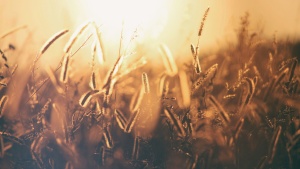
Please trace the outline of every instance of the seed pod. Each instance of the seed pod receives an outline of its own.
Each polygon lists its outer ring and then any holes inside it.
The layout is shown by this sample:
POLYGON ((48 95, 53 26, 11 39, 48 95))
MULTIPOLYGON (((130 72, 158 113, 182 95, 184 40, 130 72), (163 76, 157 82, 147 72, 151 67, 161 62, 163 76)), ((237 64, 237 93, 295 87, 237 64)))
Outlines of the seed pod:
POLYGON ((94 71, 93 70, 91 77, 90 86, 92 90, 95 90, 97 88, 96 79, 96 75, 94 71))
POLYGON ((66 44, 64 48, 64 51, 66 54, 69 53, 69 52, 71 48, 77 40, 78 38, 84 31, 91 22, 89 21, 87 21, 87 22, 81 25, 72 35, 69 40, 66 44))
POLYGON ((199 38, 200 37, 202 33, 205 21, 209 12, 210 9, 209 6, 206 10, 202 19, 198 33, 199 38))
POLYGON ((205 73, 205 74, 196 80, 192 86, 192 91, 194 92, 199 89, 199 88, 203 86, 203 84, 209 80, 212 81, 214 78, 217 72, 218 64, 215 64, 209 68, 205 73))
MULTIPOLYGON (((62 30, 58 32, 48 39, 45 43, 40 50, 39 54, 37 55, 40 56, 54 43, 54 42, 62 36, 68 32, 68 30, 62 30)), ((40 58, 36 58, 36 60, 38 59, 40 58)))
POLYGON ((80 106, 85 107, 87 106, 91 99, 95 94, 101 92, 98 90, 93 90, 89 91, 83 94, 80 99, 79 102, 80 106))

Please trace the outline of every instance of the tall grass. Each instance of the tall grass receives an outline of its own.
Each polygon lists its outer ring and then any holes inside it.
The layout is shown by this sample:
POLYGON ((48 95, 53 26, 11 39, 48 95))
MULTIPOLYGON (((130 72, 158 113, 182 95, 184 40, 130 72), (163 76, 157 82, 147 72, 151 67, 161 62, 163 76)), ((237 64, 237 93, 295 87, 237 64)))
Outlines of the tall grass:
MULTIPOLYGON (((19 63, 10 63, 4 46, 1 46, 0 131, 0 168, 66 168, 192 168, 225 168, 238 169, 255 168, 259 169, 270 168, 300 168, 299 143, 299 68, 297 58, 291 56, 289 49, 293 44, 274 39, 262 41, 259 35, 248 31, 249 22, 248 13, 241 20, 239 31, 237 32, 238 44, 218 52, 212 56, 199 56, 199 42, 196 47, 191 45, 190 63, 184 65, 176 63, 168 46, 163 44, 158 48, 166 69, 160 74, 155 74, 150 69, 155 69, 144 57, 121 51, 113 66, 106 65, 105 58, 99 63, 94 62, 96 55, 104 55, 100 51, 104 51, 97 26, 90 22, 86 23, 73 34, 64 48, 62 58, 55 69, 38 64, 38 59, 46 52, 51 52, 51 46, 61 36, 67 33, 67 30, 59 32, 49 39, 41 49, 30 69, 30 74, 26 86, 19 86, 18 81, 14 76, 15 71, 24 71, 13 68, 19 63), (83 69, 74 65, 76 58, 73 57, 77 50, 74 46, 79 37, 83 36, 89 25, 97 29, 96 34, 87 36, 87 39, 93 38, 95 42, 92 48, 91 69, 83 69), (16 103, 15 98, 14 88, 25 88, 21 95, 20 103, 16 103), (17 105, 18 114, 10 114, 11 109, 17 105)), ((207 9, 200 25, 199 39, 204 29, 204 22, 208 13, 207 9)), ((19 50, 11 47, 7 50, 19 50)))

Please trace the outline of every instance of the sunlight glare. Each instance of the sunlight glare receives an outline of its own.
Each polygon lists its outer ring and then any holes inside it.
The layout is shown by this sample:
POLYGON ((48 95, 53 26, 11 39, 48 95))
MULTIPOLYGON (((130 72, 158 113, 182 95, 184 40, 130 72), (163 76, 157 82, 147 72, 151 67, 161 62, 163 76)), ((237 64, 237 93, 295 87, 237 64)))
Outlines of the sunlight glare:
MULTIPOLYGON (((119 35, 121 31, 123 25, 124 30, 123 32, 125 36, 129 36, 137 29, 141 29, 144 36, 146 35, 156 37, 163 28, 163 23, 165 22, 167 13, 167 9, 166 2, 169 0, 84 0, 82 6, 89 18, 94 20, 101 25, 103 32, 107 33, 111 36, 119 35)), ((117 38, 113 37, 111 38, 117 38)))

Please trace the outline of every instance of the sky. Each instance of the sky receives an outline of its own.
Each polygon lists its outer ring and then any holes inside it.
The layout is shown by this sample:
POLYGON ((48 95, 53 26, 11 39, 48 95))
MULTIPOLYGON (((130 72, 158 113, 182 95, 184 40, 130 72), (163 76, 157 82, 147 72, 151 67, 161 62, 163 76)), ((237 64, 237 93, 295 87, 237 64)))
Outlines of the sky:
MULTIPOLYGON (((79 25, 87 20, 92 19, 96 20, 103 29, 105 41, 110 46, 114 46, 119 40, 120 29, 115 24, 107 23, 113 20, 117 20, 123 17, 130 17, 134 16, 134 21, 127 20, 125 23, 129 23, 142 29, 142 37, 152 44, 161 43, 167 44, 171 50, 180 55, 179 48, 188 48, 189 44, 197 42, 197 34, 200 23, 205 10, 210 6, 210 11, 205 24, 203 34, 200 40, 201 51, 210 51, 227 44, 230 41, 235 41, 236 37, 235 32, 239 25, 240 18, 246 12, 250 12, 251 30, 258 30, 262 29, 267 37, 272 37, 276 31, 278 38, 285 38, 296 39, 300 37, 300 0, 288 0, 284 1, 280 0, 265 1, 257 0, 162 0, 154 0, 150 1, 144 0, 139 1, 135 0, 126 0, 131 3, 119 3, 125 1, 115 0, 111 1, 103 0, 24 0, 0 0, 0 34, 12 28, 22 25, 27 25, 26 33, 30 32, 31 41, 33 48, 37 50, 47 39, 55 33, 63 29, 70 29, 72 32, 79 25), (133 12, 129 16, 128 12, 133 12), (138 4, 135 2, 143 2, 138 4), (152 2, 156 4, 148 3, 152 2)), ((20 38, 12 36, 17 41, 21 41, 20 38)), ((57 42, 62 44, 65 42, 57 42)))

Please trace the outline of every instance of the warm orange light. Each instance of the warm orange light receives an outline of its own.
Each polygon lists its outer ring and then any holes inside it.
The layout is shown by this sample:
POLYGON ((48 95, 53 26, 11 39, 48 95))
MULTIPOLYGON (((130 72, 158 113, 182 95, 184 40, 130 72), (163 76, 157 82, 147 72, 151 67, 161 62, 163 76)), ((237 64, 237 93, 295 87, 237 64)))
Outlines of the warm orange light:
POLYGON ((112 38, 118 38, 120 34, 123 25, 123 29, 124 38, 131 36, 133 32, 137 29, 142 30, 143 35, 150 36, 154 37, 158 35, 161 30, 166 19, 167 11, 167 7, 166 5, 168 0, 82 0, 82 7, 85 11, 86 15, 91 19, 95 20, 102 28, 103 32, 105 32, 107 36, 109 36, 112 38))

